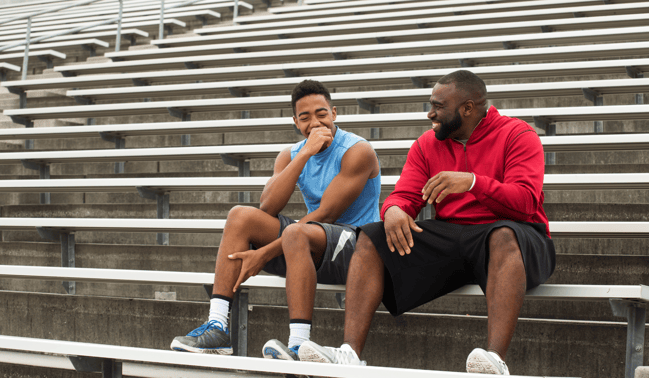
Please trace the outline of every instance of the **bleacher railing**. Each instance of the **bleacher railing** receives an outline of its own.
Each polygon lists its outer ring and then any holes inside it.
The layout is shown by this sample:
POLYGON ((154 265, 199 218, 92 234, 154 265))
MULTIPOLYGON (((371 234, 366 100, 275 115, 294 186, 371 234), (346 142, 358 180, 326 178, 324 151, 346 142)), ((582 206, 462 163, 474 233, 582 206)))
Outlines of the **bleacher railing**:
MULTIPOLYGON (((159 35, 159 39, 164 39, 164 13, 166 10, 170 10, 175 8, 187 6, 201 1, 203 0, 190 0, 182 3, 167 7, 165 7, 165 0, 160 0, 160 12, 159 35)), ((235 0, 235 4, 233 12, 233 23, 236 18, 238 14, 238 0, 235 0)))
POLYGON ((0 47, 0 52, 23 45, 25 46, 22 73, 22 80, 26 80, 27 69, 28 65, 30 44, 39 42, 51 38, 76 33, 83 30, 116 22, 118 23, 115 46, 115 51, 119 51, 121 43, 121 31, 123 8, 123 0, 119 0, 119 7, 118 16, 114 18, 96 23, 84 25, 76 28, 45 35, 34 39, 30 39, 32 18, 41 15, 80 6, 91 4, 102 0, 87 0, 81 2, 34 12, 30 14, 0 21, 0 25, 11 22, 27 19, 27 25, 25 41, 12 44, 6 46, 0 47))

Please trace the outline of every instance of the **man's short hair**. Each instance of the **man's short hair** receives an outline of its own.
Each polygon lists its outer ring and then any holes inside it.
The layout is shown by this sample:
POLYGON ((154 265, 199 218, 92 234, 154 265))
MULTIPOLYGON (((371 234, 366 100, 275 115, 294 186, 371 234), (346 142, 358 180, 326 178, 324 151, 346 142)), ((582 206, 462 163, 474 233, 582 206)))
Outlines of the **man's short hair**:
POLYGON ((455 84, 456 89, 463 91, 470 99, 481 99, 486 97, 487 93, 486 85, 482 79, 472 72, 467 70, 458 70, 444 76, 439 79, 437 83, 442 85, 455 84))
POLYGON ((301 82, 295 86, 292 92, 292 99, 291 103, 294 114, 296 113, 296 103, 302 98, 313 94, 318 95, 322 95, 326 98, 328 103, 331 108, 332 105, 331 100, 331 96, 329 90, 321 82, 307 79, 301 82))

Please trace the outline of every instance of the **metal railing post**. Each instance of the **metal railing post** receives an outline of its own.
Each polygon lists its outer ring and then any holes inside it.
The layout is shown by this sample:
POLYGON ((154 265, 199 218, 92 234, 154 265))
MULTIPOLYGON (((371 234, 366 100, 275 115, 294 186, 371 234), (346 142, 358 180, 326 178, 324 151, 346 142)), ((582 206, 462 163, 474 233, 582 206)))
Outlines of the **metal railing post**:
POLYGON ((165 1, 163 0, 161 0, 160 13, 160 17, 159 34, 158 39, 164 39, 164 14, 165 4, 164 6, 165 1))
POLYGON ((120 51, 121 41, 122 18, 123 12, 123 0, 119 0, 119 5, 118 22, 115 51, 118 52, 120 51))
POLYGON ((236 25, 236 20, 238 16, 238 12, 239 0, 235 0, 234 2, 233 17, 233 24, 236 25))
POLYGON ((26 80, 27 71, 29 58, 28 58, 30 42, 31 26, 32 19, 33 18, 29 17, 27 23, 26 39, 24 53, 24 58, 22 72, 22 80, 26 80))

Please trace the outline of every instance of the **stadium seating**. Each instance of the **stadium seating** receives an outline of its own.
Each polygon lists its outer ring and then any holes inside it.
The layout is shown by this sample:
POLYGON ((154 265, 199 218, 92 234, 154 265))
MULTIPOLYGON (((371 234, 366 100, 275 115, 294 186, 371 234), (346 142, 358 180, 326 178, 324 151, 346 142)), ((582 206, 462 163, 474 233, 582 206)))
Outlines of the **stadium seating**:
MULTIPOLYGON (((305 0, 304 5, 267 0, 238 3, 252 14, 232 19, 232 0, 206 0, 165 12, 165 23, 175 35, 158 39, 159 4, 141 0, 124 0, 123 41, 132 47, 114 54, 116 25, 106 25, 31 46, 30 54, 48 61, 30 60, 26 80, 18 80, 23 53, 4 52, 1 57, 0 165, 0 233, 0 318, 0 370, 11 376, 77 376, 67 370, 103 372, 104 376, 257 376, 298 375, 344 377, 361 375, 455 377, 471 348, 484 344, 487 311, 481 290, 472 284, 393 320, 381 306, 375 317, 363 358, 372 366, 364 368, 287 363, 256 358, 201 356, 167 351, 170 340, 204 322, 217 248, 229 209, 237 205, 256 206, 277 154, 300 139, 292 123, 289 93, 293 86, 308 77, 324 82, 332 91, 332 103, 339 108, 337 124, 370 140, 382 163, 382 202, 395 185, 412 141, 431 126, 424 113, 432 87, 440 77, 463 66, 487 80, 490 104, 535 126, 546 152, 545 205, 557 251, 557 270, 548 283, 528 292, 508 357, 511 373, 529 376, 633 377, 634 369, 647 363, 646 319, 649 230, 646 205, 649 108, 646 104, 649 38, 649 2, 621 0, 436 0, 305 0), (97 57, 77 48, 81 41, 95 38, 97 57)), ((234 303, 231 329, 237 355, 257 357, 266 339, 288 337, 285 279, 261 275, 246 280, 234 303)), ((327 346, 341 344, 344 287, 318 285, 312 339, 327 346)), ((32 37, 114 17, 118 2, 109 0, 34 18, 32 37)), ((4 19, 61 5, 64 0, 38 0, 20 7, 0 5, 4 19)), ((14 43, 25 36, 23 21, 0 26, 0 44, 14 43)), ((282 213, 297 220, 307 214, 297 190, 282 213)), ((167 7, 184 1, 166 0, 167 7)), ((431 216, 429 206, 420 216, 431 216)))

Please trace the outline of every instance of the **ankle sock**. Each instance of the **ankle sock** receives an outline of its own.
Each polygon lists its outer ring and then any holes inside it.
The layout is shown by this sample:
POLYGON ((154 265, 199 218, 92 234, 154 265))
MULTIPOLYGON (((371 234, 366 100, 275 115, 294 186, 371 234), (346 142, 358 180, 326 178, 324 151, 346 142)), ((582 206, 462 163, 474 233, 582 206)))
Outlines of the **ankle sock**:
POLYGON ((291 348, 295 346, 300 345, 304 342, 310 340, 311 321, 302 319, 291 319, 289 325, 290 331, 288 347, 291 348))
POLYGON ((209 320, 215 320, 221 323, 224 328, 229 328, 228 326, 229 312, 232 301, 233 300, 224 296, 213 294, 210 303, 210 307, 209 320))

